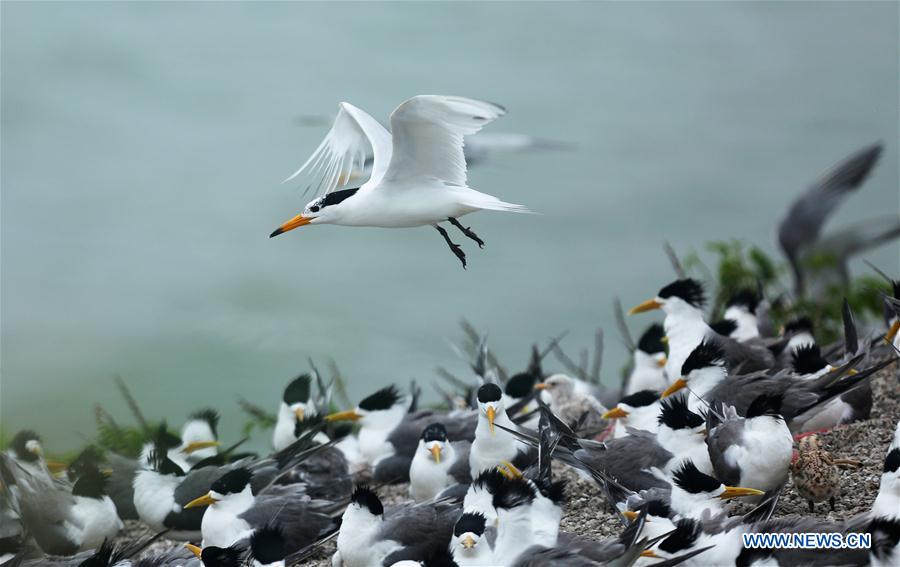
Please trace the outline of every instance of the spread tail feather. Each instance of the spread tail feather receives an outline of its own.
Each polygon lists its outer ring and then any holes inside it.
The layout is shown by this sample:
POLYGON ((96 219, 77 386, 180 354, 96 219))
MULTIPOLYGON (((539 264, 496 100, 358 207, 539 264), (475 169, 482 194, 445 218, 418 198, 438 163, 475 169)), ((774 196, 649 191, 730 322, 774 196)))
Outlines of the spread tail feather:
POLYGON ((535 214, 535 213, 523 205, 505 202, 493 196, 470 189, 466 194, 463 200, 465 206, 481 210, 489 210, 509 212, 535 214))

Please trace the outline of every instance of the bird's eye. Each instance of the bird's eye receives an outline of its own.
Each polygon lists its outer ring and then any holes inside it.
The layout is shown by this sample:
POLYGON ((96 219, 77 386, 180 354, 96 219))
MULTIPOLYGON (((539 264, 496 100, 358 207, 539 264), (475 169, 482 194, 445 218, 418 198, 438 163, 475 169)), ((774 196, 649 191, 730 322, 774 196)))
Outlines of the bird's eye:
POLYGON ((314 205, 310 207, 310 211, 313 212, 317 212, 321 209, 320 208, 318 205, 314 205))

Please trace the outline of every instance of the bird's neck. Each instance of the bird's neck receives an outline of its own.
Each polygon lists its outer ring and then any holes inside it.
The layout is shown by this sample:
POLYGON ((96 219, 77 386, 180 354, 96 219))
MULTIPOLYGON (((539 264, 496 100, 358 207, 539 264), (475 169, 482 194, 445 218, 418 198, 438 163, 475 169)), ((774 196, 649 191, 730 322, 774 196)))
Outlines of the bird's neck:
POLYGON ((745 341, 759 336, 758 324, 756 315, 742 308, 734 306, 727 309, 724 314, 724 318, 734 321, 737 325, 737 327, 731 336, 739 341, 745 341))

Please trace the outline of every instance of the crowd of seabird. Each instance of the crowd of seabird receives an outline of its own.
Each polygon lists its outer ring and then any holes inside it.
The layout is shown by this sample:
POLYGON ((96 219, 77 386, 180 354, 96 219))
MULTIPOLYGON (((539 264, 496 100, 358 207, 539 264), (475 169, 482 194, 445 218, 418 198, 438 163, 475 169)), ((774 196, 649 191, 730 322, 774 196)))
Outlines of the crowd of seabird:
MULTIPOLYGON (((46 461, 39 435, 21 430, 1 455, 0 565, 227 567, 301 565, 329 541, 334 545, 333 567, 484 565, 520 566, 653 565, 900 565, 900 425, 886 454, 878 495, 867 513, 838 524, 813 517, 770 517, 790 476, 811 507, 839 496, 837 467, 854 465, 832 457, 819 443, 815 433, 868 417, 872 407, 871 376, 899 360, 900 283, 888 277, 893 294, 884 296, 886 331, 861 337, 848 302, 843 309, 844 338, 835 344, 818 344, 812 320, 800 317, 775 330, 770 315, 771 304, 759 289, 735 292, 714 322, 704 310, 707 292, 702 283, 681 275, 630 311, 634 314, 660 309, 665 316, 633 342, 631 371, 621 388, 601 387, 585 373, 544 373, 538 348, 524 372, 508 377, 489 365, 486 343, 479 344, 470 377, 450 380, 445 409, 423 408, 417 388, 382 387, 339 412, 329 385, 316 373, 302 375, 288 383, 278 404, 268 456, 241 452, 241 441, 225 447, 218 437, 219 413, 208 408, 195 412, 176 433, 165 422, 147 430, 142 452, 135 458, 90 446, 66 464, 46 461), (568 488, 557 472, 567 466, 593 482, 623 526, 618 536, 600 540, 561 530, 568 488), (870 549, 744 549, 741 535, 752 532, 867 532, 873 537, 870 549), (113 544, 125 520, 138 520, 158 533, 151 539, 113 544), (378 492, 395 483, 409 483, 407 502, 385 506, 378 492), (185 545, 160 551, 145 549, 161 536, 185 545), (755 507, 747 514, 733 515, 732 499, 749 500, 755 507)), ((484 242, 455 218, 479 210, 525 211, 520 207, 468 188, 462 140, 505 112, 499 105, 457 97, 419 96, 402 103, 391 116, 391 133, 360 109, 344 103, 329 135, 300 171, 321 170, 326 192, 272 235, 312 223, 396 227, 434 225, 465 267, 465 255, 437 223, 448 221, 481 246, 484 242), (342 188, 366 167, 366 149, 374 153, 369 181, 359 188, 342 188)), ((810 276, 804 257, 827 248, 839 254, 837 277, 846 280, 846 258, 897 233, 897 223, 846 250, 847 233, 831 239, 819 237, 826 217, 866 178, 882 150, 879 144, 853 155, 800 196, 781 225, 778 238, 793 267, 796 295, 806 294, 826 276, 810 276)))
POLYGON ((760 298, 744 290, 724 310, 735 324, 727 336, 719 333, 705 320, 703 284, 680 278, 631 311, 663 310, 664 321, 650 326, 635 345, 632 369, 616 403, 603 403, 610 394, 577 377, 543 372, 537 348, 526 371, 506 379, 478 360, 468 387, 443 393, 456 401, 446 410, 419 408, 419 391, 390 385, 371 393, 349 409, 333 412, 332 386, 307 373, 288 382, 279 401, 268 457, 238 452, 240 444, 223 447, 217 434, 219 415, 210 409, 195 412, 176 434, 163 423, 151 432, 138 459, 87 448, 68 464, 45 461, 39 436, 31 431, 20 431, 0 458, 4 494, 1 524, 6 564, 14 565, 196 565, 215 566, 300 564, 327 541, 336 541, 333 566, 416 565, 793 565, 797 564, 896 565, 900 556, 900 425, 886 455, 880 489, 869 513, 836 524, 813 517, 770 518, 789 476, 811 507, 839 495, 839 466, 854 466, 825 452, 815 433, 867 417, 872 404, 871 376, 899 360, 896 329, 900 300, 886 295, 886 334, 860 338, 848 306, 844 308, 845 338, 836 345, 818 345, 810 320, 793 321, 771 337, 757 318, 760 298), (566 484, 552 474, 554 461, 592 480, 623 523, 621 536, 596 541, 559 529, 566 502, 566 484), (870 532, 874 542, 869 550, 748 550, 741 545, 741 533, 794 532, 870 532), (134 559, 150 541, 111 546, 125 519, 138 519, 167 538, 187 542, 183 547, 134 559), (379 486, 408 482, 408 503, 386 506, 379 497, 379 486), (732 517, 729 502, 739 497, 756 505, 750 513, 732 517))

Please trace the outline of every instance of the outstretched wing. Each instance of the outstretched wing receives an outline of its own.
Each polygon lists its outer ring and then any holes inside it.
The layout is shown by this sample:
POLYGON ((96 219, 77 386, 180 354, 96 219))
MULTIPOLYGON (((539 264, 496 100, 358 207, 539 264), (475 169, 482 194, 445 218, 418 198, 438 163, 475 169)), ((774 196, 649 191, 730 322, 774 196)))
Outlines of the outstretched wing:
POLYGON ((781 246, 789 257, 795 257, 799 249, 816 241, 823 225, 832 212, 840 205, 850 192, 858 188, 873 169, 882 151, 882 145, 877 143, 854 154, 836 166, 795 200, 779 227, 779 239, 781 246))
POLYGON ((317 195, 320 192, 328 193, 348 183, 365 168, 367 156, 371 154, 374 158, 369 182, 376 183, 383 177, 390 161, 392 152, 391 135, 380 123, 364 111, 346 102, 339 104, 339 111, 329 132, 309 159, 284 182, 290 181, 298 177, 301 173, 310 178, 309 190, 315 183, 317 195))
POLYGON ((432 95, 419 95, 400 104, 391 115, 391 123, 393 154, 385 176, 386 180, 425 178, 437 179, 444 182, 462 186, 466 185, 466 163, 463 151, 464 137, 478 132, 484 125, 505 114, 505 109, 495 104, 461 97, 432 95))

